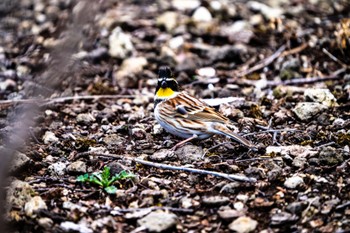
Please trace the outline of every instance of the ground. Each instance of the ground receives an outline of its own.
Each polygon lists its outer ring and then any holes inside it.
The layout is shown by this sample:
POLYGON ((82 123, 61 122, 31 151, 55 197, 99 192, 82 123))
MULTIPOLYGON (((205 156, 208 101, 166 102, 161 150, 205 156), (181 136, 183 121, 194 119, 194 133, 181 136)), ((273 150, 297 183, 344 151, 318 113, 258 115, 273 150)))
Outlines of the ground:
POLYGON ((208 0, 136 1, 20 0, 0 3, 0 82, 1 134, 2 150, 13 154, 6 187, 7 192, 5 220, 13 232, 270 232, 350 232, 350 183, 349 174, 350 148, 350 75, 350 3, 346 0, 294 0, 242 1, 208 0), (173 152, 169 149, 181 140, 165 132, 154 119, 153 100, 158 68, 163 65, 170 66, 182 89, 206 101, 233 121, 239 132, 257 146, 259 150, 250 150, 225 137, 217 136, 204 140, 191 142, 173 152), (103 171, 108 167, 112 176, 124 170, 135 177, 117 181, 109 194, 102 186, 80 180, 81 176, 103 171), (193 170, 221 173, 203 174, 193 170))

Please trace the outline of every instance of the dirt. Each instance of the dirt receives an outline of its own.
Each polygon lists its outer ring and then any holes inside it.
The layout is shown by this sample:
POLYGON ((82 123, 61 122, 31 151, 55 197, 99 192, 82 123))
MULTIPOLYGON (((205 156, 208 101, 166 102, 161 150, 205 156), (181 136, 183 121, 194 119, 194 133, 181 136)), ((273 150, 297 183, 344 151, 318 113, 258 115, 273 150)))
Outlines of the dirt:
POLYGON ((350 181, 349 176, 350 144, 350 5, 347 0, 284 1, 280 0, 260 1, 129 1, 20 0, 0 3, 0 82, 1 134, 2 150, 9 149, 14 156, 8 177, 5 220, 11 232, 263 232, 350 232, 350 181), (217 135, 203 141, 193 141, 171 153, 170 148, 182 140, 165 132, 154 119, 153 104, 158 68, 163 65, 170 66, 182 89, 202 99, 214 99, 216 109, 233 121, 239 132, 258 147, 258 151, 250 150, 227 138, 217 135), (117 189, 112 195, 102 187, 88 182, 77 182, 78 176, 102 171, 107 165, 113 175, 124 170, 133 174, 135 178, 117 181, 114 185, 117 189), (197 169, 224 174, 241 175, 257 182, 240 181, 213 174, 208 175, 156 166, 158 164, 197 169), (141 161, 153 162, 149 166, 141 161))

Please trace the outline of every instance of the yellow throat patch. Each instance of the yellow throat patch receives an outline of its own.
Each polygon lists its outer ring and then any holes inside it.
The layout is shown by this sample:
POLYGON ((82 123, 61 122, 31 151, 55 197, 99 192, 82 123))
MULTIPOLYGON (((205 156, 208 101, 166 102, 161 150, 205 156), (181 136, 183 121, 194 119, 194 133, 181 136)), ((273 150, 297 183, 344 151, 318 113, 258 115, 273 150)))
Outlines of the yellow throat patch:
POLYGON ((162 98, 168 97, 172 96, 175 92, 170 88, 168 87, 166 88, 161 88, 157 91, 156 96, 162 98))

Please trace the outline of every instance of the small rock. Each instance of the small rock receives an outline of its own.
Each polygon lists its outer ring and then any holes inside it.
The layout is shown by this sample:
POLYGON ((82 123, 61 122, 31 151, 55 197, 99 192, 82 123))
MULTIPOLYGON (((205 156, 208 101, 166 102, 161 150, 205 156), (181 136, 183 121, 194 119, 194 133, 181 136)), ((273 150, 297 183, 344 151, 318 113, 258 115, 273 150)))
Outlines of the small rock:
POLYGON ((249 1, 247 4, 247 5, 250 9, 254 11, 258 11, 262 13, 263 14, 265 18, 269 19, 276 18, 281 18, 279 17, 283 14, 283 10, 279 8, 273 8, 269 6, 259 2, 255 1, 249 1))
POLYGON ((0 82, 0 91, 2 91, 2 92, 12 88, 16 87, 16 82, 14 80, 10 79, 6 79, 6 80, 0 82))
POLYGON ((175 226, 177 222, 177 217, 175 214, 162 211, 158 211, 156 212, 152 212, 145 217, 137 221, 138 225, 139 225, 147 229, 148 231, 153 232, 163 232, 169 230, 175 226))
POLYGON ((89 228, 84 224, 78 224, 73 222, 67 221, 63 222, 61 222, 60 227, 63 231, 68 232, 72 232, 89 233, 93 233, 93 230, 89 228))
POLYGON ((6 199, 7 197, 6 204, 7 202, 9 208, 14 207, 18 208, 22 208, 25 204, 25 203, 29 201, 35 193, 35 191, 31 185, 27 182, 22 181, 20 180, 14 179, 7 190, 7 192, 6 199))
POLYGON ((290 223, 294 222, 298 220, 298 216, 290 214, 291 213, 285 212, 280 212, 276 214, 274 214, 271 218, 271 225, 273 225, 275 226, 290 223))
POLYGON ((234 209, 238 211, 243 211, 245 206, 244 207, 244 203, 239 201, 240 202, 235 202, 233 205, 234 209))
POLYGON ((219 206, 229 203, 230 199, 229 197, 223 196, 210 196, 206 197, 203 197, 202 201, 204 205, 205 204, 209 206, 219 206))
POLYGON ((336 199, 329 200, 324 202, 322 205, 321 213, 327 215, 325 214, 329 214, 335 207, 336 206, 340 203, 340 201, 337 197, 336 199))
POLYGON ((60 141, 59 140, 55 135, 54 133, 50 131, 46 131, 43 137, 44 144, 48 144, 56 142, 60 141))
POLYGON ((309 120, 322 111, 326 110, 328 107, 324 105, 319 103, 307 102, 302 102, 298 103, 293 110, 292 110, 300 120, 309 120))
POLYGON ((41 209, 47 209, 47 205, 46 204, 40 196, 33 196, 27 203, 26 202, 24 207, 25 213, 28 217, 35 218, 36 216, 36 212, 41 209))
POLYGON ((91 116, 93 115, 89 113, 80 113, 82 114, 78 114, 76 118, 76 121, 79 123, 87 124, 87 125, 91 124, 91 123, 96 121, 95 117, 91 116))
POLYGON ((297 156, 302 157, 306 157, 311 156, 317 154, 317 151, 314 150, 313 151, 311 146, 289 145, 291 146, 268 146, 266 149, 266 154, 270 154, 272 153, 279 154, 282 156, 287 156, 289 155, 295 157, 297 156))
POLYGON ((300 185, 304 183, 303 178, 302 178, 298 176, 294 176, 289 178, 284 182, 284 186, 291 189, 295 189, 296 188, 300 185))
POLYGON ((173 0, 172 3, 173 7, 181 11, 189 10, 193 10, 199 6, 200 6, 201 2, 198 0, 173 0))
POLYGON ((131 130, 132 137, 133 135, 135 139, 143 139, 145 138, 147 133, 146 133, 145 129, 137 127, 133 128, 131 130))
POLYGON ((243 211, 239 211, 226 206, 222 206, 218 211, 218 215, 221 216, 219 217, 226 221, 231 221, 236 218, 241 216, 245 213, 243 211))
POLYGON ((67 166, 67 171, 71 173, 86 173, 87 169, 86 163, 82 161, 76 161, 72 163, 67 166))
POLYGON ((163 131, 163 129, 160 124, 155 124, 153 127, 153 133, 154 135, 158 135, 162 133, 163 131))
POLYGON ((178 13, 170 11, 167 11, 160 15, 156 20, 157 25, 165 27, 166 31, 170 32, 171 31, 177 27, 178 23, 179 16, 178 13))
POLYGON ((344 160, 344 158, 341 152, 336 150, 335 148, 331 147, 327 146, 329 147, 323 147, 319 155, 319 159, 321 163, 325 165, 332 166, 342 163, 344 160))
POLYGON ((333 94, 331 93, 329 89, 316 89, 310 88, 305 90, 304 95, 306 99, 306 100, 310 100, 314 102, 320 103, 328 107, 334 106, 337 105, 337 101, 333 94))
POLYGON ((295 167, 300 168, 304 168, 305 164, 307 163, 307 159, 304 157, 298 156, 294 158, 292 164, 295 167))
POLYGON ((307 203, 303 202, 293 202, 289 204, 286 208, 287 210, 293 214, 298 215, 307 207, 307 203))
MULTIPOLYGON (((124 146, 126 141, 125 138, 120 136, 121 135, 115 134, 107 134, 103 139, 103 141, 107 146, 112 147, 120 147, 124 146)), ((103 149, 105 148, 100 148, 103 149)))
POLYGON ((233 46, 231 45, 226 45, 218 47, 214 47, 209 51, 207 55, 212 63, 220 61, 225 61, 223 60, 232 61, 233 60, 238 62, 242 62, 242 60, 243 54, 247 54, 248 52, 248 48, 244 45, 240 44, 239 46, 238 44, 233 46))
POLYGON ((119 26, 114 29, 109 37, 109 54, 111 57, 123 59, 130 55, 134 49, 134 47, 131 40, 131 36, 123 32, 121 28, 119 26))
POLYGON ((138 81, 137 74, 139 74, 148 63, 145 57, 132 57, 131 58, 125 59, 122 63, 120 67, 114 74, 114 76, 118 85, 123 88, 128 87, 134 87, 136 86, 138 81))
POLYGON ((13 173, 20 170, 22 168, 28 165, 32 161, 29 157, 22 153, 18 152, 17 151, 14 155, 13 159, 9 168, 9 172, 12 173, 13 173))
POLYGON ((38 219, 38 222, 39 226, 40 226, 47 230, 51 229, 54 223, 53 220, 47 217, 43 217, 43 218, 38 219))
POLYGON ((177 155, 178 159, 185 163, 193 163, 191 162, 202 160, 202 157, 204 153, 202 148, 194 145, 185 145, 179 148, 175 151, 175 155, 177 155))
POLYGON ((223 186, 221 190, 220 189, 220 193, 234 193, 238 192, 238 188, 241 187, 241 183, 235 181, 230 183, 229 183, 223 186))
POLYGON ((182 199, 181 197, 180 203, 182 208, 191 208, 193 205, 193 201, 195 201, 191 198, 187 197, 183 197, 182 199))
POLYGON ((192 16, 192 20, 195 22, 208 22, 212 21, 212 16, 208 9, 202 6, 196 9, 192 16))
POLYGON ((246 233, 251 232, 255 230, 258 224, 258 222, 252 218, 243 216, 238 218, 231 223, 230 223, 228 227, 229 229, 238 233, 246 233))
POLYGON ((52 175, 63 176, 65 174, 66 168, 66 163, 61 162, 57 162, 52 164, 48 167, 48 169, 51 174, 52 175))
POLYGON ((166 149, 162 149, 158 151, 157 151, 150 155, 149 154, 149 159, 154 161, 158 161, 158 162, 171 159, 172 158, 174 158, 175 154, 172 150, 166 149))

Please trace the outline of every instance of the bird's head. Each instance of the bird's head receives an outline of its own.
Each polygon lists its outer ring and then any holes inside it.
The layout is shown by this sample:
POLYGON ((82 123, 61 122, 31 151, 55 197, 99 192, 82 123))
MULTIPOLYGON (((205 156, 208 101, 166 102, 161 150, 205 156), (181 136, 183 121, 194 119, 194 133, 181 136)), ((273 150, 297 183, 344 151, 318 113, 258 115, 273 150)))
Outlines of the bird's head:
POLYGON ((159 70, 158 77, 158 81, 155 94, 157 99, 167 99, 172 97, 179 92, 178 82, 174 79, 171 71, 169 67, 165 66, 161 66, 159 70))

